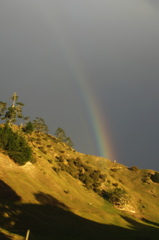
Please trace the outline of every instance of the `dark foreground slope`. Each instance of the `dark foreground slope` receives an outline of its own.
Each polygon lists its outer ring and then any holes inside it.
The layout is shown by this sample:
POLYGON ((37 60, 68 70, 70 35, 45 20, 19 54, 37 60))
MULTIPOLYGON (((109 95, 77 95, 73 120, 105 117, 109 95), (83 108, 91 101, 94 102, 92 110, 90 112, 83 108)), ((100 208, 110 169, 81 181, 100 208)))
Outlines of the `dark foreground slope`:
POLYGON ((35 133, 27 137, 34 152, 34 163, 27 162, 24 166, 19 166, 13 162, 10 158, 1 151, 0 156, 0 239, 9 240, 9 239, 20 240, 25 239, 27 228, 31 231, 29 239, 48 240, 80 240, 97 239, 102 240, 106 239, 111 240, 121 239, 152 240, 158 239, 159 229, 159 205, 158 201, 159 195, 159 185, 150 180, 155 171, 149 170, 140 170, 136 168, 129 169, 122 165, 115 163, 103 158, 82 154, 69 147, 52 136, 41 133, 35 133), (122 189, 124 193, 117 197, 116 193, 116 189, 122 189))

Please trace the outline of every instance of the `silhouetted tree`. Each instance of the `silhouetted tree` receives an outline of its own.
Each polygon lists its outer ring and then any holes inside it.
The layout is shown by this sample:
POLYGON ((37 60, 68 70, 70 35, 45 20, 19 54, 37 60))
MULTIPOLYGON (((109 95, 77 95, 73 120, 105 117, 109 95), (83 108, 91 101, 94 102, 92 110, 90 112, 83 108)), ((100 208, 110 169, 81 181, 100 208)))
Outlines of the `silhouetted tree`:
POLYGON ((74 145, 70 137, 66 137, 65 142, 68 146, 73 147, 74 145))
POLYGON ((66 137, 65 131, 61 128, 59 126, 55 132, 55 136, 61 141, 65 141, 66 137))
POLYGON ((42 118, 36 117, 35 121, 34 119, 33 122, 33 126, 35 130, 42 132, 48 132, 49 130, 45 122, 42 118))
POLYGON ((65 142, 68 146, 73 147, 74 145, 70 137, 67 137, 64 130, 63 129, 59 127, 60 128, 57 128, 56 132, 55 130, 55 135, 60 141, 65 142))

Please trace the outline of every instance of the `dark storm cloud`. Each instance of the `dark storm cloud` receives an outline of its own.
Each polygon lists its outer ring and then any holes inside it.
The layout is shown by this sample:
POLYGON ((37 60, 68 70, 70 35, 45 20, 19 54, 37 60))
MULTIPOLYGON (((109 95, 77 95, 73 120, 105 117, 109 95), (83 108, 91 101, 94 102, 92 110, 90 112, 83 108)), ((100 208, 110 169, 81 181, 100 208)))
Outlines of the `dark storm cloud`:
POLYGON ((158 108, 159 96, 158 92, 159 86, 159 72, 158 68, 159 56, 159 27, 158 1, 122 0, 86 0, 76 1, 72 0, 38 1, 7 1, 1 0, 0 5, 0 56, 1 100, 7 100, 14 90, 18 93, 21 101, 25 103, 25 114, 33 117, 40 116, 44 118, 49 127, 52 134, 58 127, 63 127, 75 144, 75 148, 79 151, 95 155, 99 154, 94 137, 80 90, 75 82, 80 79, 78 75, 85 76, 82 71, 86 73, 86 78, 81 80, 87 82, 94 94, 93 96, 102 109, 102 117, 108 124, 114 144, 117 161, 127 165, 136 165, 143 168, 154 168, 159 170, 158 157, 158 137, 159 133, 158 126, 159 119, 158 108))
POLYGON ((159 7, 159 1, 157 0, 148 0, 148 2, 151 6, 155 7, 159 7))

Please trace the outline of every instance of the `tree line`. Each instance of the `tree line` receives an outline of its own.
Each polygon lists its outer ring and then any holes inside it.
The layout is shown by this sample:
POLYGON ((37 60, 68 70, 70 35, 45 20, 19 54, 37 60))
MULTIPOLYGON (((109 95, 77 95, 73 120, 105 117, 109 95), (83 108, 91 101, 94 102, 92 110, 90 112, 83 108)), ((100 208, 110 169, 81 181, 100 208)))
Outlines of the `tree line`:
POLYGON ((22 113, 22 108, 24 105, 24 103, 20 102, 18 102, 19 96, 14 92, 10 99, 11 101, 11 105, 7 107, 7 103, 0 101, 0 119, 5 121, 5 125, 6 124, 12 127, 13 123, 17 122, 18 119, 20 119, 24 121, 24 124, 21 123, 22 126, 26 132, 31 132, 34 130, 46 132, 50 131, 49 130, 43 119, 39 117, 37 117, 31 122, 29 117, 24 117, 22 113))
MULTIPOLYGON (((29 134, 30 134, 34 131, 45 132, 46 134, 49 130, 45 122, 42 118, 38 117, 37 117, 32 121, 28 120, 31 118, 27 117, 24 117, 22 113, 23 108, 24 104, 18 101, 19 98, 17 94, 14 92, 10 99, 11 101, 11 105, 7 106, 7 103, 0 101, 0 119, 4 121, 4 124, 0 126, 0 148, 7 152, 8 155, 17 163, 21 165, 25 164, 26 162, 31 160, 32 156, 32 150, 24 136, 23 132, 29 134), (22 122, 22 120, 25 122, 20 124, 20 127, 18 131, 15 131, 12 126, 18 121, 19 118, 22 122)), ((60 127, 56 130, 55 134, 57 138, 61 141, 66 143, 68 146, 72 147, 73 143, 69 136, 67 137, 64 130, 60 127)))

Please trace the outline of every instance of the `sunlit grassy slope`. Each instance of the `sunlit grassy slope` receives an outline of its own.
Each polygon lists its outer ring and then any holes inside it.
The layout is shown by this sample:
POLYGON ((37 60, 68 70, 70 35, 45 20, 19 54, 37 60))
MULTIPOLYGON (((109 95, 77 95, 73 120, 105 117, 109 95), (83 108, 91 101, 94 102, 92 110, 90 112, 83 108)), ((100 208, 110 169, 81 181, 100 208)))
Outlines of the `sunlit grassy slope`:
POLYGON ((102 240, 106 239, 111 240, 122 239, 157 240, 159 233, 159 184, 153 182, 149 176, 155 172, 152 170, 128 169, 127 167, 103 158, 79 153, 54 137, 47 134, 34 132, 30 135, 25 135, 33 149, 34 155, 33 163, 28 162, 23 166, 17 166, 1 149, 0 156, 0 239, 7 239, 20 240, 24 239, 27 229, 31 229, 29 240, 33 239, 40 240, 79 240, 94 239, 102 240), (111 191, 116 188, 120 188, 124 189, 128 197, 127 203, 122 205, 115 205, 92 190, 85 187, 83 182, 78 179, 73 177, 66 171, 61 169, 59 163, 62 159, 62 165, 68 165, 67 159, 78 159, 89 168, 100 171, 105 177, 105 181, 101 184, 100 188, 106 191, 111 191))

